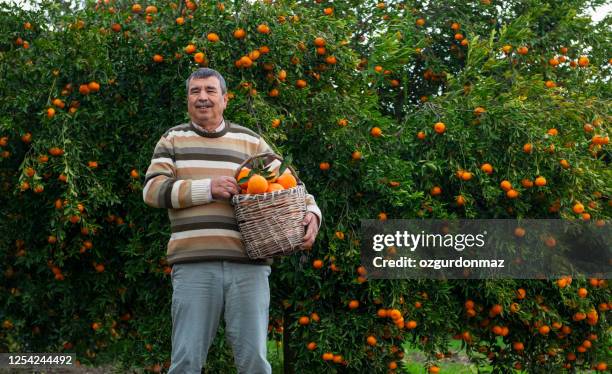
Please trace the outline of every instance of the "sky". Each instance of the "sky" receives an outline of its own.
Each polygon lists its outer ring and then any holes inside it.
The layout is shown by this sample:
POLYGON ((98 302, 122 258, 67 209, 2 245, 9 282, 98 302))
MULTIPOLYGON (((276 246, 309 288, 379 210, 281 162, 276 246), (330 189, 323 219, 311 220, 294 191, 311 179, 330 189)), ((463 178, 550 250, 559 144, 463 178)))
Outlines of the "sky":
MULTIPOLYGON (((600 6, 596 9, 589 12, 594 22, 598 22, 599 21, 612 12, 612 4, 608 4, 600 6)), ((0 3, 10 3, 23 4, 23 9, 31 9, 33 5, 38 2, 35 0, 0 0, 0 3)))

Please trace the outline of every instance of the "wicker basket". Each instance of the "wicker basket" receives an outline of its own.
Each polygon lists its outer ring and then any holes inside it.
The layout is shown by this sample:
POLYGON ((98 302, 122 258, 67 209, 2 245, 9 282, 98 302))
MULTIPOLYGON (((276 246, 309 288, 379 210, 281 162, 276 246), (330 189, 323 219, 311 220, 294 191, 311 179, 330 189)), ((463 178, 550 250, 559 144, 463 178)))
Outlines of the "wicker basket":
MULTIPOLYGON (((300 250, 305 231, 303 221, 306 211, 305 200, 306 190, 294 169, 289 166, 290 170, 298 182, 296 187, 284 190, 255 194, 241 194, 232 196, 232 201, 237 221, 248 256, 252 259, 262 259, 291 254, 300 250)), ((235 178, 238 178, 241 169, 255 159, 261 157, 272 157, 282 162, 281 157, 273 153, 262 153, 253 156, 243 162, 236 171, 235 178)))

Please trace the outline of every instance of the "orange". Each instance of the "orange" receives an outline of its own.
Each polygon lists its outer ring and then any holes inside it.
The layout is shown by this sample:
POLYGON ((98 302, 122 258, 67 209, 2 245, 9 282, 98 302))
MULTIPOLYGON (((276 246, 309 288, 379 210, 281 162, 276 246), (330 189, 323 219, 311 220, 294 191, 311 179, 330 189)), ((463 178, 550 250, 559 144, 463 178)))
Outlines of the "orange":
POLYGON ((440 373, 440 368, 434 365, 428 368, 428 372, 431 374, 436 374, 440 373))
POLYGON ((305 316, 301 316, 298 321, 300 325, 306 325, 310 323, 310 321, 309 317, 305 316))
POLYGON ((196 50, 196 46, 192 44, 188 44, 184 49, 185 53, 190 54, 194 53, 196 50))
POLYGON ((326 7, 328 8, 324 8, 324 14, 327 15, 332 15, 333 13, 333 8, 331 7, 326 7))
POLYGON ((142 11, 142 6, 139 4, 134 4, 131 9, 133 13, 138 13, 142 11))
POLYGON ((100 86, 97 82, 93 81, 87 84, 88 87, 91 92, 98 92, 100 88, 100 86))
POLYGON ((163 56, 162 56, 158 54, 157 54, 153 56, 153 61, 157 63, 160 63, 164 61, 164 60, 163 56))
POLYGON ((486 109, 482 107, 476 107, 473 112, 474 114, 474 115, 478 116, 486 112, 486 109))
POLYGON ((330 166, 331 165, 327 162, 321 162, 319 166, 320 170, 327 171, 325 170, 329 170, 330 166))
POLYGON ((297 181, 295 177, 291 174, 289 173, 285 173, 279 177, 278 178, 276 182, 283 186, 284 189, 287 189, 292 188, 297 186, 297 181))
POLYGON ((589 62, 589 60, 587 56, 580 56, 578 60, 578 64, 580 67, 584 67, 588 66, 589 62))
POLYGON ((545 186, 547 182, 545 178, 541 176, 538 176, 535 180, 535 185, 539 187, 545 186))
POLYGON ((371 335, 369 336, 368 336, 366 340, 368 345, 373 346, 375 346, 377 343, 377 338, 371 335))
POLYGON ((413 329, 417 327, 417 322, 413 320, 411 320, 407 322, 406 327, 409 329, 413 329))
POLYGON ((445 124, 441 122, 437 122, 434 126, 434 131, 439 134, 441 134, 445 132, 445 128, 446 128, 445 124))
POLYGON ((378 127, 373 127, 370 132, 370 134, 374 137, 380 137, 382 134, 382 130, 378 127))
POLYGON ((584 212, 584 208, 583 204, 579 203, 576 203, 572 208, 573 212, 577 214, 580 214, 584 212))
POLYGON ((507 197, 511 199, 517 198, 519 194, 519 192, 513 189, 511 189, 506 192, 507 197))
POLYGON ((219 41, 220 39, 218 35, 219 34, 213 33, 209 33, 207 36, 208 41, 212 42, 214 43, 219 41))
POLYGON ((47 117, 50 119, 54 117, 55 115, 55 109, 53 108, 48 108, 47 111, 47 117))
POLYGON ((563 159, 559 161, 561 166, 565 169, 568 169, 570 166, 569 162, 567 160, 563 159))
POLYGON ((252 194, 257 194, 266 192, 268 188, 268 181, 262 176, 258 174, 253 174, 248 181, 247 188, 247 193, 252 194))
POLYGON ((203 52, 199 52, 194 55, 194 61, 199 64, 203 63, 205 60, 205 56, 203 52))
POLYGON ((550 331, 550 327, 546 325, 542 325, 544 326, 539 327, 538 332, 543 335, 547 335, 550 331))
POLYGON ((487 174, 492 174, 493 172, 493 168, 491 164, 487 163, 481 165, 481 171, 482 171, 487 174))
POLYGON ((323 261, 319 259, 313 261, 313 267, 316 269, 321 269, 323 266, 323 261))
POLYGON ((427 21, 423 18, 418 18, 415 23, 416 23, 417 26, 424 26, 426 22, 427 21))
POLYGON ((240 28, 240 29, 235 30, 233 34, 234 38, 239 39, 243 39, 246 35, 246 34, 245 30, 240 28))
POLYGON ((362 157, 362 153, 359 151, 354 151, 351 156, 353 160, 360 160, 362 157))
POLYGON ((496 304, 491 308, 490 313, 491 316, 495 316, 501 314, 503 310, 503 308, 500 304, 496 304))
POLYGON ((607 363, 605 362, 599 362, 596 366, 596 370, 600 371, 604 371, 607 370, 607 363))
POLYGON ((504 191, 508 191, 512 189, 512 187, 511 183, 507 180, 503 180, 500 184, 500 186, 504 191))
POLYGON ((508 54, 512 51, 513 47, 510 45, 505 45, 502 47, 502 51, 506 54, 508 54))
POLYGON ((326 43, 325 39, 321 37, 316 37, 314 40, 314 45, 317 47, 324 47, 326 43))
POLYGON ((521 342, 514 342, 513 345, 513 349, 517 351, 521 351, 524 350, 524 344, 521 342))
POLYGON ((81 84, 79 87, 79 93, 81 93, 83 95, 88 95, 90 92, 90 90, 87 84, 81 84))
POLYGON ((342 127, 347 126, 348 122, 349 121, 345 118, 342 118, 337 121, 337 124, 342 127))
POLYGON ((260 24, 259 26, 258 24, 257 31, 260 33, 265 34, 269 34, 270 32, 270 27, 265 24, 260 24))
POLYGON ((458 31, 460 28, 460 24, 456 22, 453 22, 451 25, 451 29, 455 31, 458 31))
POLYGON ((531 143, 525 143, 523 147, 523 151, 526 153, 531 153, 533 148, 531 143))
POLYGON ((588 292, 586 288, 580 288, 578 291, 578 296, 581 298, 586 298, 586 297, 588 294, 588 292))
POLYGON ((355 309, 359 307, 359 301, 355 300, 351 300, 348 304, 349 309, 355 309))
POLYGON ((183 17, 177 17, 179 18, 175 18, 177 19, 175 20, 178 25, 183 25, 185 21, 183 17))
POLYGON ((322 359, 325 361, 329 361, 333 360, 333 354, 331 352, 327 352, 322 355, 322 359))
POLYGON ((307 349, 311 351, 315 350, 317 348, 317 344, 314 342, 309 342, 307 345, 307 349))
POLYGON ((465 205, 465 198, 461 195, 457 195, 455 199, 458 206, 462 206, 465 205))
POLYGON ((25 173, 28 177, 32 177, 34 176, 36 172, 33 168, 29 167, 25 169, 25 173))
POLYGON ((526 55, 528 52, 528 48, 525 46, 521 46, 517 49, 517 53, 521 55, 526 55))
POLYGON ((431 188, 430 193, 433 196, 437 196, 441 194, 441 188, 439 186, 435 186, 431 188))
POLYGON ((397 309, 393 309, 389 311, 388 312, 388 317, 393 318, 391 319, 396 320, 402 317, 401 312, 397 309))
POLYGON ((157 7, 153 5, 146 6, 145 13, 149 14, 153 14, 157 13, 157 7))
POLYGON ((254 50, 250 52, 249 51, 248 57, 253 61, 257 60, 260 56, 261 55, 259 51, 260 50, 254 50))
POLYGON ((426 136, 425 132, 421 131, 420 130, 417 134, 417 138, 420 140, 424 140, 426 137, 426 136))
POLYGON ((297 88, 303 88, 307 86, 307 82, 306 81, 302 79, 298 79, 295 84, 297 88))
POLYGON ((266 192, 271 192, 283 190, 284 188, 281 184, 277 183, 270 183, 266 192))
POLYGON ((472 173, 470 172, 464 171, 461 175, 461 179, 465 181, 469 181, 472 177, 472 173))

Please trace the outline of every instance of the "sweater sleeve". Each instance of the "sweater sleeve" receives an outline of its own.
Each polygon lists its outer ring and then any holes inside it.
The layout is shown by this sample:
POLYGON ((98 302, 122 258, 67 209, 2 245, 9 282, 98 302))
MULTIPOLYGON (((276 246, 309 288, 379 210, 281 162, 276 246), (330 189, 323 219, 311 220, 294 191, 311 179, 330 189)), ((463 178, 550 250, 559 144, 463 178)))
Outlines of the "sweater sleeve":
MULTIPOLYGON (((305 202, 307 211, 311 212, 317 216, 319 220, 319 230, 322 223, 322 213, 317 205, 313 195, 307 193, 306 191, 305 202)), ((270 152, 275 153, 263 138, 264 137, 260 137, 260 139, 256 154, 270 152)), ((270 158, 266 160, 266 166, 276 173, 279 171, 281 163, 279 160, 270 158)), ((287 168, 284 173, 290 173, 291 171, 287 168)), ((304 188, 306 189, 305 183, 304 188)))
POLYGON ((146 204, 152 207, 158 208, 175 209, 186 208, 197 205, 205 204, 211 201, 211 179, 202 179, 194 180, 177 178, 174 148, 172 142, 163 135, 156 145, 151 162, 146 172, 143 191, 143 199, 146 204))

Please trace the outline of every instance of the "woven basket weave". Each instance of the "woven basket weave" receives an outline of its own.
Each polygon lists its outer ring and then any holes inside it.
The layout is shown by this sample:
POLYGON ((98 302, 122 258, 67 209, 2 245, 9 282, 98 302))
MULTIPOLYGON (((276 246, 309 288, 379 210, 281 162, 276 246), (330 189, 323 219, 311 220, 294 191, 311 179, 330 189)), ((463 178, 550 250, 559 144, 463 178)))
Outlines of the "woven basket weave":
MULTIPOLYGON (((241 194, 232 196, 232 201, 237 221, 248 256, 252 259, 261 259, 292 254, 298 251, 305 233, 305 229, 302 223, 306 212, 305 200, 306 190, 293 168, 288 167, 298 182, 296 187, 284 190, 255 194, 241 194)), ((273 153, 262 153, 253 156, 242 163, 237 169, 235 177, 237 179, 241 169, 254 159, 261 157, 272 157, 282 161, 281 157, 273 153)))

